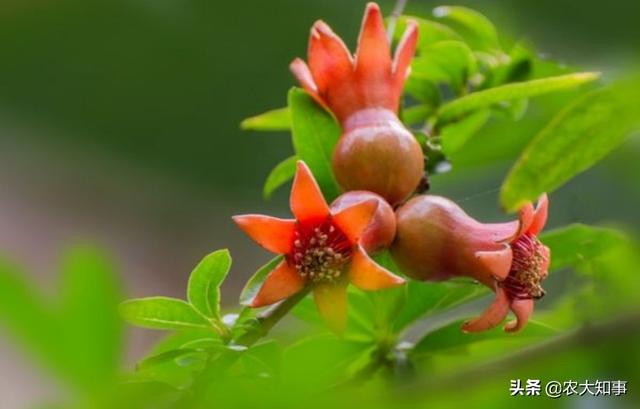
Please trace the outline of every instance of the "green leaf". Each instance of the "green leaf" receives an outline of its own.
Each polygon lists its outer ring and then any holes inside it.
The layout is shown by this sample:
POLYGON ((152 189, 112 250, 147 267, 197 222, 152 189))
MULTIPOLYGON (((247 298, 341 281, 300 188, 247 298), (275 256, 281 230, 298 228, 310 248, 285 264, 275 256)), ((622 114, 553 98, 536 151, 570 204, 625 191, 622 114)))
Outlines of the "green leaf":
POLYGON ((355 362, 363 355, 369 355, 368 345, 343 339, 327 334, 323 334, 301 339, 289 346, 283 351, 282 370, 282 379, 286 381, 289 389, 298 396, 305 396, 312 390, 319 390, 329 384, 334 384, 336 379, 345 379, 345 372, 350 375, 349 366, 355 362), (313 376, 308 376, 309 368, 313 368, 313 376), (342 378, 337 377, 342 374, 342 378))
POLYGON ((394 320, 394 327, 396 331, 399 331, 418 319, 467 302, 488 294, 487 288, 481 285, 454 281, 431 283, 420 282, 411 280, 406 284, 406 300, 402 309, 397 315, 394 320))
POLYGON ((562 228, 545 232, 540 235, 540 240, 551 249, 551 262, 550 271, 576 266, 590 260, 597 258, 627 242, 624 234, 614 229, 590 226, 581 224, 574 224, 562 228))
POLYGON ((584 72, 533 80, 524 82, 508 84, 485 90, 472 93, 460 98, 454 100, 442 106, 439 112, 440 120, 445 122, 468 112, 488 107, 501 102, 515 99, 531 97, 548 93, 571 89, 586 83, 594 81, 599 77, 599 73, 584 72))
POLYGON ((270 272, 282 261, 283 257, 281 256, 277 256, 270 261, 255 272, 253 276, 250 278, 241 292, 240 297, 240 303, 244 305, 250 305, 256 295, 270 272))
POLYGON ((529 103, 529 99, 525 98, 521 98, 508 101, 504 101, 494 106, 495 110, 493 111, 497 114, 505 117, 511 121, 518 121, 523 118, 527 111, 529 103))
POLYGON ((5 262, 0 262, 0 322, 4 327, 3 333, 8 334, 26 348, 49 369, 53 370, 62 378, 87 393, 91 393, 115 377, 120 359, 122 343, 122 327, 117 312, 117 304, 120 300, 120 286, 110 265, 100 253, 93 249, 79 246, 67 254, 62 269, 62 299, 55 305, 50 303, 30 285, 27 275, 5 262))
POLYGON ((296 162, 300 159, 295 155, 283 160, 274 167, 266 179, 263 190, 263 195, 265 199, 269 199, 275 190, 293 178, 296 170, 296 162))
POLYGON ((457 122, 452 123, 444 127, 440 132, 443 152, 448 156, 454 154, 462 148, 469 139, 481 129, 490 117, 490 110, 480 110, 473 113, 457 122))
POLYGON ((161 329, 209 328, 211 324, 188 303, 182 300, 166 297, 148 297, 150 298, 135 299, 124 302, 120 306, 120 311, 123 317, 130 323, 144 328, 161 329))
POLYGON ((452 349, 464 347, 479 342, 483 341, 503 339, 542 338, 558 335, 559 331, 540 323, 531 320, 524 329, 516 334, 507 333, 499 326, 491 330, 478 333, 463 333, 460 328, 464 321, 464 319, 444 326, 427 334, 417 342, 410 355, 414 358, 422 357, 435 354, 452 349))
POLYGON ((240 126, 242 130, 267 131, 287 131, 291 129, 291 115, 288 107, 271 110, 259 115, 254 116, 243 120, 240 126))
POLYGON ((415 105, 410 107, 403 109, 402 114, 402 120, 405 125, 418 125, 425 122, 429 117, 432 112, 431 108, 425 105, 415 105))
POLYGON ((315 103, 313 99, 302 89, 294 88, 290 90, 288 99, 291 112, 293 145, 298 157, 308 165, 328 201, 333 200, 340 192, 331 168, 333 150, 341 133, 340 127, 331 115, 315 103))
POLYGON ((226 277, 231 265, 231 258, 228 250, 225 249, 216 251, 206 256, 195 268, 192 272, 189 279, 187 292, 188 300, 195 309, 205 316, 220 321, 220 286, 226 277))
POLYGON ((148 353, 148 356, 155 355, 172 350, 183 348, 196 348, 189 345, 195 341, 204 342, 208 341, 214 343, 222 343, 220 336, 217 332, 211 331, 211 328, 192 328, 187 328, 167 333, 163 338, 156 342, 148 353))
POLYGON ((3 337, 10 337, 17 341, 24 347, 28 348, 35 353, 36 357, 44 361, 57 370, 61 370, 65 367, 67 356, 63 348, 63 339, 59 336, 58 317, 53 314, 51 307, 44 302, 44 297, 31 286, 26 274, 18 268, 4 260, 0 260, 0 323, 2 327, 3 337))
POLYGON ((405 91, 419 101, 422 105, 427 107, 431 110, 435 110, 441 103, 441 95, 437 85, 432 81, 426 79, 422 79, 415 76, 410 76, 405 83, 405 91))
POLYGON ((199 351, 195 349, 183 348, 185 349, 176 349, 163 352, 156 355, 150 356, 142 360, 136 365, 136 369, 139 371, 147 370, 159 365, 169 362, 188 354, 198 353, 199 351))
POLYGON ((448 84, 456 91, 461 92, 466 84, 468 78, 477 71, 477 67, 474 55, 471 50, 465 43, 458 41, 442 41, 423 48, 420 56, 415 58, 412 64, 411 77, 415 80, 424 80, 431 81, 435 83, 444 83, 448 84))
POLYGON ((529 80, 532 75, 536 56, 533 51, 520 42, 511 49, 507 58, 493 59, 497 61, 497 65, 491 67, 487 73, 488 79, 482 84, 483 88, 488 88, 515 82, 519 82, 529 80))
POLYGON ((417 48, 417 53, 420 54, 423 48, 438 42, 443 41, 452 40, 461 41, 463 38, 452 29, 446 25, 435 21, 413 16, 400 16, 397 24, 394 38, 399 41, 406 28, 408 21, 413 21, 417 23, 419 32, 417 48))
POLYGON ((92 247, 75 247, 65 255, 62 267, 62 294, 60 327, 57 332, 64 337, 64 344, 69 356, 66 365, 83 385, 90 387, 99 387, 115 377, 119 368, 123 342, 123 328, 122 321, 118 313, 118 305, 121 301, 121 286, 107 257, 92 247))
POLYGON ((537 197, 544 192, 552 192, 575 176, 591 167, 621 143, 627 135, 640 128, 639 102, 637 96, 632 96, 634 87, 606 87, 592 92, 573 102, 558 114, 529 144, 511 170, 502 186, 501 193, 501 203, 509 210, 515 210, 524 203, 537 197))
POLYGON ((471 9, 459 6, 442 6, 434 9, 432 15, 450 27, 463 37, 466 42, 474 49, 486 51, 495 51, 500 49, 497 31, 495 27, 488 18, 478 12, 471 9))

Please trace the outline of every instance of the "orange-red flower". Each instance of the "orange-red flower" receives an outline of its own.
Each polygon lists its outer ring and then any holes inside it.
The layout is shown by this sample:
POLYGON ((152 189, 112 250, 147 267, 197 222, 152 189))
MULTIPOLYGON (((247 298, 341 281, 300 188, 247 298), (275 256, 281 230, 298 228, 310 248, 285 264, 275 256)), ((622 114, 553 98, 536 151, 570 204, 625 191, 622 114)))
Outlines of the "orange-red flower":
POLYGON ((366 8, 358 43, 357 51, 354 58, 340 37, 336 35, 326 23, 320 20, 316 21, 311 30, 308 49, 308 65, 300 58, 295 59, 290 66, 293 73, 304 88, 318 103, 332 111, 341 123, 354 113, 365 108, 378 108, 397 113, 403 86, 408 74, 410 64, 415 52, 418 34, 416 22, 410 22, 392 59, 390 43, 387 38, 381 12, 377 4, 369 3, 366 8))
POLYGON ((295 219, 290 220, 252 214, 232 217, 238 226, 255 241, 271 252, 284 255, 283 259, 269 274, 251 303, 251 307, 259 307, 275 303, 297 293, 307 286, 311 286, 319 312, 331 327, 339 333, 346 326, 347 286, 349 282, 364 290, 376 290, 401 285, 404 280, 375 263, 366 253, 360 244, 362 234, 369 224, 378 206, 377 200, 366 200, 337 211, 331 211, 309 169, 303 162, 299 160, 290 196, 290 206, 295 219))
POLYGON ((386 36, 383 19, 379 7, 374 3, 368 3, 358 42, 357 52, 352 56, 343 41, 322 21, 318 21, 312 26, 308 49, 308 65, 301 59, 295 59, 290 66, 293 73, 305 90, 321 105, 333 113, 342 126, 343 133, 333 153, 332 164, 336 179, 345 191, 364 190, 379 194, 393 205, 402 201, 415 190, 423 174, 424 157, 420 146, 412 134, 406 129, 397 116, 404 83, 408 75, 411 61, 416 49, 418 32, 416 23, 410 22, 392 59, 390 43, 386 36))
POLYGON ((496 327, 512 311, 518 319, 505 325, 505 331, 514 332, 524 327, 533 311, 535 300, 545 295, 540 283, 547 277, 550 260, 550 250, 540 242, 537 236, 544 227, 548 212, 548 200, 546 195, 542 195, 536 208, 529 202, 519 211, 519 220, 507 223, 480 223, 468 215, 455 203, 443 197, 424 195, 411 199, 397 211, 397 236, 391 250, 394 259, 408 276, 423 280, 442 280, 455 276, 467 276, 475 279, 495 291, 496 297, 493 303, 478 317, 464 324, 463 331, 476 332, 496 327))

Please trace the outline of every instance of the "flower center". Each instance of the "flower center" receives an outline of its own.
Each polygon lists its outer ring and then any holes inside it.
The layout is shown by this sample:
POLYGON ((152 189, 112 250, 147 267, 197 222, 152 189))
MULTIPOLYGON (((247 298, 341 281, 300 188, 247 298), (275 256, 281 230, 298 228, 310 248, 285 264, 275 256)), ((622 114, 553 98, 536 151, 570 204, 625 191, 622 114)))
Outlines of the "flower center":
POLYGON ((541 286, 541 282, 546 278, 549 259, 549 250, 534 235, 528 234, 524 234, 516 242, 511 244, 513 255, 513 260, 509 274, 505 280, 499 283, 507 292, 511 299, 537 299, 541 298, 545 295, 545 291, 541 286))
POLYGON ((350 260, 352 249, 352 245, 347 237, 340 228, 335 225, 329 217, 323 222, 306 225, 298 224, 294 233, 293 252, 290 256, 300 276, 313 283, 328 282, 334 282, 341 276, 344 265, 350 260))

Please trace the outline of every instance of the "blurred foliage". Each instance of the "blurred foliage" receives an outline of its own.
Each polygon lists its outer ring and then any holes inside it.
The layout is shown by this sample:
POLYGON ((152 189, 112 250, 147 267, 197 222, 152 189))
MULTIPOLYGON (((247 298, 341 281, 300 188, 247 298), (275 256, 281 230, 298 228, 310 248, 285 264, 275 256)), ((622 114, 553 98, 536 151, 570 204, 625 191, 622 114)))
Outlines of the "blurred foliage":
POLYGON ((27 280, 27 276, 16 267, 4 261, 0 267, 0 323, 9 330, 10 336, 49 370, 84 394, 91 396, 100 396, 115 380, 118 372, 122 349, 122 322, 117 312, 117 306, 121 299, 120 284, 109 261, 98 251, 88 247, 78 247, 68 252, 64 257, 60 271, 61 278, 60 289, 61 299, 49 300, 27 280))

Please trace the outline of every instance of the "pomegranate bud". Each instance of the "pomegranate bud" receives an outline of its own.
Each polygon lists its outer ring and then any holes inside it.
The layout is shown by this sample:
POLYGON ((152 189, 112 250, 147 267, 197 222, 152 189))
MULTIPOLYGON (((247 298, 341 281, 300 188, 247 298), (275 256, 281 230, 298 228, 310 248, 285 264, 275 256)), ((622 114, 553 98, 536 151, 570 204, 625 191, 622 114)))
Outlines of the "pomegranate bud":
POLYGON ((403 87, 416 49, 418 33, 416 23, 410 22, 392 57, 391 45, 386 35, 383 18, 379 8, 375 3, 369 3, 366 8, 356 52, 354 57, 339 36, 335 34, 327 24, 321 21, 316 22, 312 28, 309 41, 307 62, 295 58, 290 67, 294 75, 305 90, 324 108, 332 112, 343 128, 343 134, 333 154, 333 169, 337 180, 344 190, 368 190, 379 194, 393 205, 407 198, 417 187, 423 174, 424 159, 421 147, 415 138, 402 124, 397 116, 403 87))
POLYGON ((529 203, 520 210, 519 220, 506 223, 481 223, 465 213, 457 204, 443 197, 424 195, 413 198, 396 211, 397 231, 395 240, 391 248, 391 253, 395 261, 409 277, 421 280, 443 280, 451 277, 464 276, 473 278, 496 292, 496 299, 481 316, 464 324, 463 331, 474 332, 489 329, 503 321, 510 309, 518 320, 505 326, 505 331, 514 332, 524 327, 533 310, 533 301, 542 297, 544 293, 541 284, 548 274, 547 270, 550 262, 550 251, 536 238, 546 222, 548 201, 546 195, 542 196, 536 209, 529 203))

